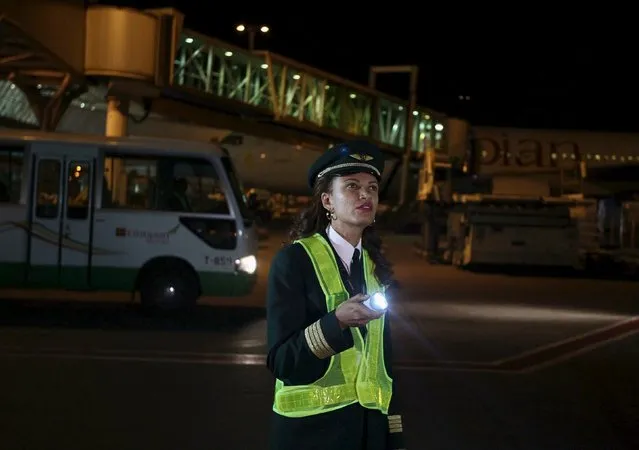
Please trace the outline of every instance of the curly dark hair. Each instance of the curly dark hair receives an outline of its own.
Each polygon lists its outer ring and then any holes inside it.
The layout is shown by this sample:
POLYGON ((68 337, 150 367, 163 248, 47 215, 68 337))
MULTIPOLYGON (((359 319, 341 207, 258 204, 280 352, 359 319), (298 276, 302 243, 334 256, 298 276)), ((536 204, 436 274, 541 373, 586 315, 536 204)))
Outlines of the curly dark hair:
MULTIPOLYGON (((321 177, 314 186, 312 199, 310 205, 301 212, 294 221, 289 233, 290 242, 303 238, 311 236, 326 229, 330 223, 321 200, 322 193, 327 192, 331 193, 334 176, 321 177)), ((389 286, 394 286, 397 284, 393 272, 392 265, 384 255, 382 249, 382 241, 374 226, 375 225, 371 225, 364 230, 362 237, 362 245, 367 251, 375 266, 375 274, 382 285, 389 286)))

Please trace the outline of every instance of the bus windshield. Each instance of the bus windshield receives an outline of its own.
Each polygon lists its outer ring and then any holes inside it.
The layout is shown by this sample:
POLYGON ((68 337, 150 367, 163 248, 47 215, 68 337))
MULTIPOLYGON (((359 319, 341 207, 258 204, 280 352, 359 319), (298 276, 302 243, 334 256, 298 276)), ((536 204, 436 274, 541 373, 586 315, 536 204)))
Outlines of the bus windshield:
POLYGON ((226 172, 234 195, 237 201, 238 206, 240 210, 240 213, 243 219, 253 220, 253 215, 248 206, 241 181, 238 178, 233 164, 231 158, 227 156, 223 156, 221 159, 226 172))

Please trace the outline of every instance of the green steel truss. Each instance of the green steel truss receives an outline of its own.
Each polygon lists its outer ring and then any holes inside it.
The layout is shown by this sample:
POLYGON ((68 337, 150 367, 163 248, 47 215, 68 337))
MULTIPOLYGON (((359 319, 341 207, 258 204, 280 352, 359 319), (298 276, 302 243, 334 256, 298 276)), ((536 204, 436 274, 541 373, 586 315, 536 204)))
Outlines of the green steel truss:
MULTIPOLYGON (((173 84, 199 91, 206 94, 238 101, 270 112, 276 120, 291 119, 312 124, 321 128, 338 130, 354 136, 371 138, 397 148, 405 148, 408 102, 388 96, 379 92, 269 52, 250 51, 186 30, 180 42, 175 61, 173 84)), ((419 107, 414 114, 412 144, 413 151, 422 151, 426 145, 442 148, 445 138, 445 120, 444 115, 419 107)))

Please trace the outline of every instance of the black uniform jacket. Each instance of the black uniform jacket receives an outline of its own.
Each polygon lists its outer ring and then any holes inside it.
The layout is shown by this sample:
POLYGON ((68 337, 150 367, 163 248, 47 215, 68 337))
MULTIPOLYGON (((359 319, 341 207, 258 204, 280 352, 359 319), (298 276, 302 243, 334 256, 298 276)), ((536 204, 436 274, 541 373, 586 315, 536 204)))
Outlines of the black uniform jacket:
MULTIPOLYGON (((267 366, 274 376, 286 385, 303 385, 312 383, 323 376, 328 367, 331 355, 351 348, 354 344, 351 329, 342 330, 333 311, 327 311, 326 301, 308 254, 300 244, 290 244, 279 250, 272 262, 268 280, 267 309, 268 333, 268 347, 267 366), (315 354, 304 336, 306 327, 315 327, 315 331, 320 331, 334 353, 315 354)), ((365 408, 358 403, 330 412, 302 418, 288 418, 273 412, 271 435, 271 448, 279 450, 329 449, 334 450, 391 450, 403 448, 401 420, 397 411, 397 400, 394 386, 388 417, 378 411, 365 408)), ((392 379, 392 352, 388 314, 385 319, 384 340, 384 353, 386 370, 392 379)), ((340 264, 341 276, 349 290, 361 292, 363 282, 347 283, 348 273, 340 264)), ((337 262, 341 261, 334 249, 337 262)), ((356 292, 349 292, 351 297, 356 292)), ((323 234, 328 243, 327 235, 323 234)))

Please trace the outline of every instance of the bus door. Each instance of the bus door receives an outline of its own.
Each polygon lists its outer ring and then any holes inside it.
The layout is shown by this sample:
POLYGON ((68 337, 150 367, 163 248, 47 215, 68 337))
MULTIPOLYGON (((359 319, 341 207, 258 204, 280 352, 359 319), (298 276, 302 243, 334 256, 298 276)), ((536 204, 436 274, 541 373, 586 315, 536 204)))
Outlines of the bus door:
POLYGON ((90 269, 93 253, 93 220, 95 200, 95 173, 97 149, 75 148, 59 144, 34 144, 33 161, 33 193, 31 214, 29 224, 29 284, 75 289, 88 288, 90 284, 90 269))

